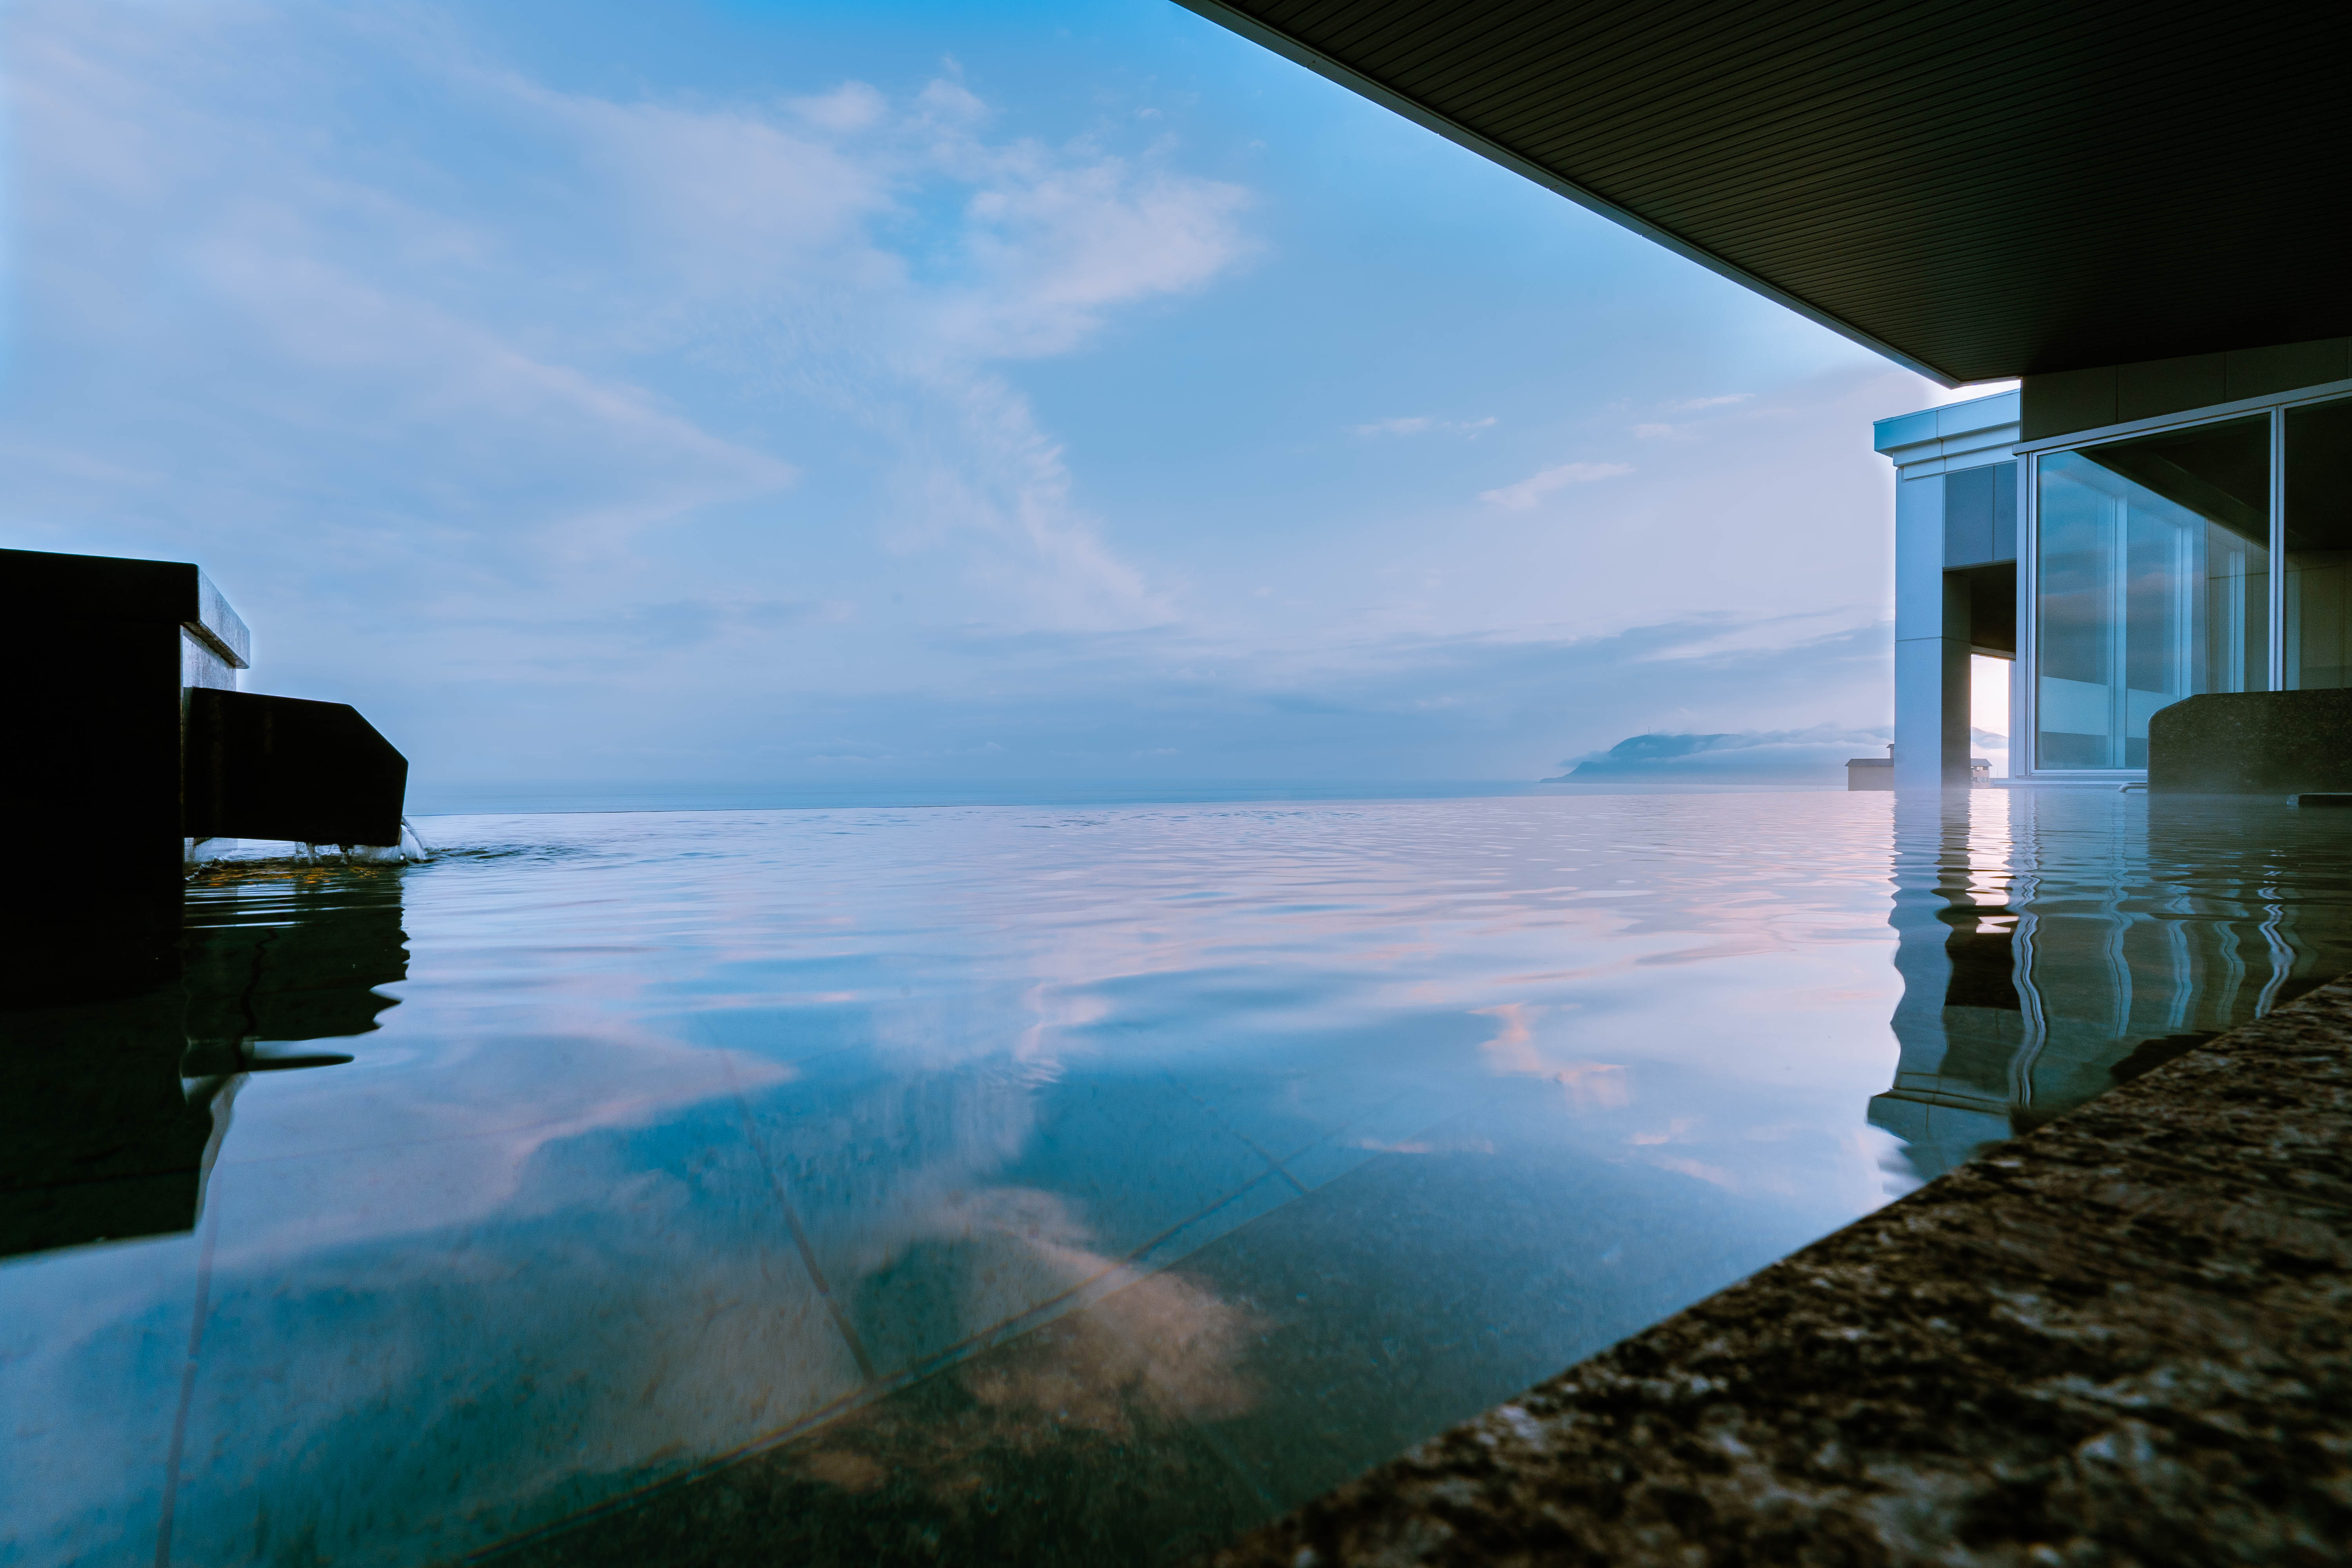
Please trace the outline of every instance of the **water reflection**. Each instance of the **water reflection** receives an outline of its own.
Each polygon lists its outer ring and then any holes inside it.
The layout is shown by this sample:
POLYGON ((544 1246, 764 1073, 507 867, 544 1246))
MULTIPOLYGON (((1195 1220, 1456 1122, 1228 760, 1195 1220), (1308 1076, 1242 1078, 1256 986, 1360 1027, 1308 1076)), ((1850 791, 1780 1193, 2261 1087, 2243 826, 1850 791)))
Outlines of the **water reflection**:
POLYGON ((1870 1121, 1904 1140, 1907 1160, 1923 1178, 1941 1173, 1991 1142, 2026 1131, 2352 968, 2352 837, 2336 818, 2274 801, 2150 795, 2103 789, 1983 792, 1904 800, 1897 805, 1893 923, 1905 993, 1892 1020, 1902 1055, 1893 1087, 1871 1100, 1870 1121))
POLYGON ((1896 820, 1888 795, 1635 796, 1239 807, 655 814, 444 821, 430 866, 230 874, 193 889, 177 978, 10 1014, 58 1131, 38 1182, 168 1145, 169 1211, 49 1228, 0 1267, 0 1505, 20 1561, 420 1563, 505 1549, 552 1562, 1168 1562, 1314 1493, 1801 1246, 1952 1159, 2344 963, 2344 827, 2332 820, 1986 791, 1896 820))
MULTIPOLYGON (((304 1043, 366 1034, 393 1001, 372 989, 406 975, 397 879, 296 877, 248 871, 194 915, 176 942, 148 942, 108 965, 90 963, 88 938, 68 978, 22 948, 0 1005, 11 1083, 0 1121, 0 1258, 89 1243, 186 1232, 195 1226, 239 1089, 250 1075, 339 1065, 353 1059, 344 1052, 298 1049, 304 1043)), ((136 931, 162 920, 124 921, 136 931)))

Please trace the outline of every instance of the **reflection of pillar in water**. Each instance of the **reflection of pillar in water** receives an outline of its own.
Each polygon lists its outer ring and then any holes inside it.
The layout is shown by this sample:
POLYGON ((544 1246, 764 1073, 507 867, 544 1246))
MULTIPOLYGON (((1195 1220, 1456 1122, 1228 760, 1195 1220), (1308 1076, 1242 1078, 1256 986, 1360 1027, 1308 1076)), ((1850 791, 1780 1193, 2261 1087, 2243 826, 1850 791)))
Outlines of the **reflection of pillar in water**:
POLYGON ((1905 1140, 1922 1175, 1940 1173, 1989 1142, 2031 1129, 2352 967, 2352 927, 2333 888, 2346 847, 2333 826, 2275 803, 2126 798, 2107 792, 2017 790, 1897 800, 1894 913, 1904 992, 1892 1022, 1901 1052, 1895 1084, 1871 1102, 1871 1121, 1905 1140))
POLYGON ((346 1053, 284 1049, 292 1043, 368 1033, 393 1002, 371 988, 406 976, 397 873, 377 872, 362 880, 266 889, 259 898, 199 905, 185 936, 176 983, 156 984, 153 963, 126 963, 114 987, 92 984, 85 972, 72 994, 36 994, 15 987, 0 999, 12 1090, 0 1100, 0 1257, 192 1229, 201 1211, 205 1186, 228 1126, 229 1106, 250 1073, 347 1063, 346 1053))
MULTIPOLYGON (((2291 840, 2310 826, 2280 803, 2148 798, 2116 804, 2108 855, 2071 864, 2065 885, 2049 887, 2025 981, 2050 1013, 2049 1044, 2032 1068, 2034 1121, 2047 1120, 2219 1033, 2262 1015, 2347 967, 2325 889, 2334 847, 2316 844, 2318 866, 2300 866, 2291 840)), ((2053 826, 2064 804, 2051 801, 2041 808, 2053 826)))
POLYGON ((1905 986, 1892 1022, 1900 1051, 1895 1084, 1871 1101, 1870 1121, 1906 1141, 1913 1166, 1926 1178, 1940 1174, 1988 1142, 2010 1136, 2017 1089, 2012 1069, 2034 1033, 2014 979, 2019 919, 2011 903, 2011 855, 2004 827, 2013 796, 2005 792, 1938 796, 1905 795, 1896 803, 1894 909, 1889 918, 1898 935, 1895 963, 1905 986))

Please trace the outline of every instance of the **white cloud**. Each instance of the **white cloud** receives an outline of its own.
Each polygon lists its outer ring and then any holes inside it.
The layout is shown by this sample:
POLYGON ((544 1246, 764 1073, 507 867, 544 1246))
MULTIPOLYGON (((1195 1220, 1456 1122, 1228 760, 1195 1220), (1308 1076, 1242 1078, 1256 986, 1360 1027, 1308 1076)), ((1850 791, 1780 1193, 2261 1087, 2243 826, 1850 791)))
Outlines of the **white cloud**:
POLYGON ((1648 439, 1670 438, 1679 434, 1679 427, 1672 424, 1657 423, 1645 423, 1633 426, 1631 432, 1638 438, 1648 439))
POLYGON ((1576 462, 1546 468, 1513 485, 1480 492, 1480 499, 1506 510, 1526 510, 1534 507, 1543 496, 1566 487, 1633 473, 1633 466, 1620 463, 1592 463, 1576 462))
POLYGON ((1650 657, 1666 660, 1712 658, 1803 646, 1821 639, 1849 634, 1877 620, 1881 606, 1851 605, 1779 616, 1727 618, 1702 629, 1696 626, 1690 638, 1662 642, 1650 657))
POLYGON ((972 165, 985 181, 969 200, 966 241, 978 276, 973 285, 950 296, 940 318, 949 338, 991 358, 1066 353, 1100 329, 1108 308, 1156 296, 1191 292, 1228 269, 1248 251, 1235 221, 1248 198, 1240 187, 1161 171, 1143 172, 1115 157, 1076 163, 1023 144, 1006 150, 976 150, 972 165))
POLYGON ((1750 400, 1754 395, 1749 393, 1738 393, 1683 400, 1666 405, 1671 409, 1680 412, 1694 412, 1715 407, 1727 406, 1750 400))
POLYGON ((1080 349, 1124 308, 1200 290, 1248 258, 1244 189, 1172 168, 1163 155, 989 136, 990 106, 952 79, 897 100, 862 81, 770 102, 625 101, 553 88, 478 55, 430 16, 28 5, 9 14, 7 87, 17 119, 18 284, 27 319, 5 433, 11 543, 202 556, 247 594, 318 613, 387 616, 444 668, 551 669, 617 653, 586 628, 711 593, 664 544, 670 531, 761 505, 793 519, 792 488, 836 456, 810 407, 896 452, 871 466, 874 504, 856 525, 875 550, 953 577, 974 611, 1096 628, 1161 618, 1166 599, 1075 501, 1061 450, 997 363, 1080 349), (338 105, 391 92, 415 130, 389 147, 338 105), (433 637, 436 626, 492 626, 475 641, 433 637))
POLYGON ((825 131, 837 133, 864 131, 885 120, 888 105, 881 93, 867 83, 848 80, 830 92, 785 100, 788 107, 811 123, 825 131))

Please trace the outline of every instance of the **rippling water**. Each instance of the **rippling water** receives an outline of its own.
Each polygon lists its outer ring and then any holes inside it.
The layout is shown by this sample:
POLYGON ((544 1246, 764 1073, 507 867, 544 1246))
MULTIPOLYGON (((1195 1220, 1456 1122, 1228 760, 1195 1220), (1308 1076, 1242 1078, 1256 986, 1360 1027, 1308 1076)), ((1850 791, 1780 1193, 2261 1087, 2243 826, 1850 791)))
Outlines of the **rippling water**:
POLYGON ((436 818, 437 859, 411 868, 228 865, 193 885, 178 984, 3 1015, 17 1068, 0 1296, 0 1500, 10 1562, 423 1563, 509 1546, 521 1561, 1101 1562, 1178 1559, 1338 1481, 1791 1250, 2002 1137, 2352 964, 2352 825, 2328 814, 2086 793, 1983 793, 1916 808, 1868 794, 1632 795, 1304 805, 789 811, 436 818))

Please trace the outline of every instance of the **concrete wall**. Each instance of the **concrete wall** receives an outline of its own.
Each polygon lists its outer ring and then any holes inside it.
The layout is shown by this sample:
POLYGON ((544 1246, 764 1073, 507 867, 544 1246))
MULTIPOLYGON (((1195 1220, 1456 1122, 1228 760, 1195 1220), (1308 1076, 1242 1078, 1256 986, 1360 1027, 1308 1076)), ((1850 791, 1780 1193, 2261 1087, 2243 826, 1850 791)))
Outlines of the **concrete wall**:
POLYGON ((2036 441, 2126 422, 2182 413, 2246 398, 2271 396, 2304 387, 2352 378, 2352 337, 2330 339, 2029 376, 2021 384, 2021 441, 2036 441))

